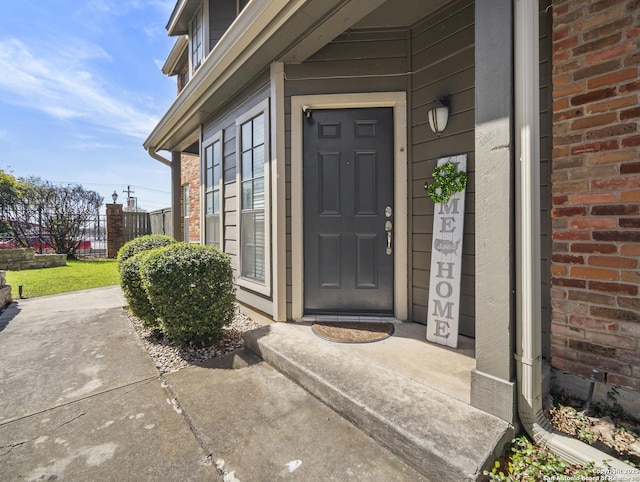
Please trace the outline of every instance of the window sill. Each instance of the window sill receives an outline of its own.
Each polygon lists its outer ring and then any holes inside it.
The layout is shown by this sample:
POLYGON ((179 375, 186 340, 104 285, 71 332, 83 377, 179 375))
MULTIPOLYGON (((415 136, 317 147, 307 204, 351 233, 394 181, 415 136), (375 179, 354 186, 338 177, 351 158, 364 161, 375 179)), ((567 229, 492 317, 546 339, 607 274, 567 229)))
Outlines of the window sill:
POLYGON ((255 292, 266 296, 270 296, 271 294, 270 284, 266 283, 261 283, 257 281, 251 279, 239 277, 235 280, 237 285, 255 292))

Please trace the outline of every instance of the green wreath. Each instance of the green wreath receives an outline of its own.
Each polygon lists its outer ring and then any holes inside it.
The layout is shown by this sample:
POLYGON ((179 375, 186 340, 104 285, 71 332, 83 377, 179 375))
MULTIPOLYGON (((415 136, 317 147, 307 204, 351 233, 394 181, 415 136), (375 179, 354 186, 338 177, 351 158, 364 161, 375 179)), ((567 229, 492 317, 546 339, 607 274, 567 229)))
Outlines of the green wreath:
POLYGON ((466 188, 467 178, 467 174, 463 171, 457 172, 456 167, 451 161, 447 162, 435 168, 433 172, 434 182, 427 187, 427 193, 435 203, 448 202, 453 194, 462 191, 466 188))

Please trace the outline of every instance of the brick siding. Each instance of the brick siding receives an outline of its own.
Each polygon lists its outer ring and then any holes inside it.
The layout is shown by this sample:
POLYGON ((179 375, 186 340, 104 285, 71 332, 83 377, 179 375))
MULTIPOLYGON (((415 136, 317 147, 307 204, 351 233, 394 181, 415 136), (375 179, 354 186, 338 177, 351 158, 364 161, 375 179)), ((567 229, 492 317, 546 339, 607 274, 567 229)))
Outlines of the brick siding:
MULTIPOLYGON (((200 242, 200 161, 198 156, 186 153, 182 153, 181 164, 181 182, 182 186, 189 185, 189 239, 184 240, 188 242, 200 242)), ((182 208, 180 214, 182 218, 182 228, 184 233, 184 217, 182 216, 184 212, 184 199, 181 199, 181 206, 182 208)), ((181 195, 184 196, 184 190, 181 195)))
POLYGON ((552 225, 552 365, 559 370, 587 376, 595 368, 605 373, 609 382, 640 390, 640 133, 638 126, 640 115, 640 84, 638 67, 640 59, 640 0, 553 1, 553 106, 552 225))
POLYGON ((107 258, 116 258, 119 250, 124 244, 123 210, 122 204, 117 204, 106 204, 106 222, 107 244, 107 258))

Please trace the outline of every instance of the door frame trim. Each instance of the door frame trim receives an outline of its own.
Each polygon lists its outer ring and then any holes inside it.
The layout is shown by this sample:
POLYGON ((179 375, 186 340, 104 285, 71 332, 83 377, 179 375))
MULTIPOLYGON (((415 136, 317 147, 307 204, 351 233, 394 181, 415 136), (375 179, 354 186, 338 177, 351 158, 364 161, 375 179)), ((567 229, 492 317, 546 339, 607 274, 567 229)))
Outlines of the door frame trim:
POLYGON ((304 233, 303 198, 303 108, 320 109, 336 109, 389 107, 393 108, 394 124, 394 222, 394 317, 399 320, 407 320, 409 311, 408 280, 408 220, 407 191, 408 187, 407 156, 407 104, 405 92, 367 93, 296 96, 291 96, 291 219, 292 317, 295 321, 304 317, 304 248, 303 237, 304 233))

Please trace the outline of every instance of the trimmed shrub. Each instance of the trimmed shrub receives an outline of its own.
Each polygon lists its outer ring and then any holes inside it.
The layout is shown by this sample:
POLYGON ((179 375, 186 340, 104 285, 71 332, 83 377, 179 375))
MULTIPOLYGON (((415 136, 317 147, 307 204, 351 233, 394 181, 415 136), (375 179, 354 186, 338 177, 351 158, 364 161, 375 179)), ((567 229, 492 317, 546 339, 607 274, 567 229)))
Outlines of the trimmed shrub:
POLYGON ((233 280, 233 274, 228 256, 214 246, 205 246, 180 242, 152 250, 141 260, 140 273, 148 298, 159 320, 160 326, 165 336, 179 344, 186 345, 211 341, 218 337, 223 327, 231 323, 234 315, 235 290, 233 280))
POLYGON ((141 254, 158 247, 176 243, 175 239, 164 235, 155 234, 151 235, 140 236, 126 243, 118 252, 118 269, 120 276, 122 289, 131 311, 134 315, 142 320, 147 327, 152 328, 158 328, 157 318, 150 303, 142 282, 139 271, 141 258, 141 254))
POLYGON ((126 258, 123 262, 119 264, 119 270, 123 292, 132 314, 141 319, 147 328, 156 329, 160 327, 155 313, 150 302, 143 284, 140 272, 141 261, 147 256, 150 250, 145 250, 137 253, 130 257, 126 258))
POLYGON ((119 266, 126 260, 139 252, 175 243, 178 242, 173 238, 165 235, 155 234, 146 235, 135 238, 122 246, 118 252, 117 257, 119 266))

